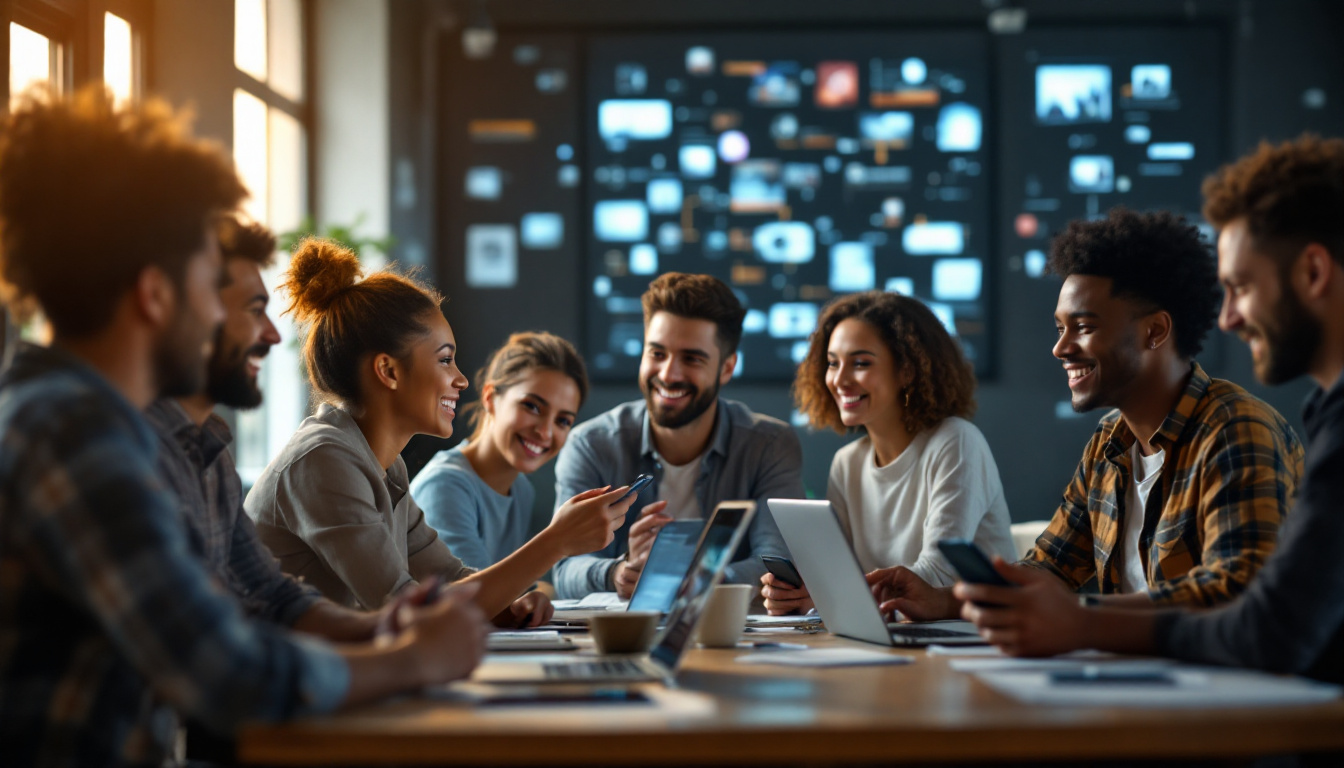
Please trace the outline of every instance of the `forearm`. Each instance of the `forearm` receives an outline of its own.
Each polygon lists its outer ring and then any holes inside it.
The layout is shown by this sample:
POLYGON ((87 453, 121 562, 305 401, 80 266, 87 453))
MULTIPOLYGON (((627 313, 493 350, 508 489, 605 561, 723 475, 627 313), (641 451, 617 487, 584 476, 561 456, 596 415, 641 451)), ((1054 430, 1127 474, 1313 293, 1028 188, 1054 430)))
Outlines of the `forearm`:
POLYGON ((378 613, 356 611, 345 608, 328 600, 321 600, 313 605, 293 623, 292 628, 299 632, 324 638, 334 642, 348 643, 370 641, 373 637, 378 618, 378 613))
POLYGON ((411 646, 412 640, 407 636, 401 636, 390 647, 376 648, 370 644, 341 647, 339 652, 346 662, 349 670, 349 686, 341 707, 348 707, 377 700, 396 693, 413 689, 425 684, 420 667, 411 646))
POLYGON ((551 568, 565 553, 544 530, 509 556, 492 566, 465 578, 462 582, 474 582, 480 585, 475 601, 487 616, 496 616, 527 590, 551 568))
POLYGON ((1158 612, 1151 610, 1131 610, 1109 607, 1089 609, 1082 637, 1078 647, 1127 654, 1152 654, 1156 651, 1154 626, 1158 612))
POLYGON ((555 582, 556 598, 561 599, 579 599, 593 592, 608 591, 612 589, 611 580, 613 571, 621 561, 620 558, 606 557, 600 554, 589 554, 566 558, 557 564, 553 573, 555 582))
POLYGON ((1162 608, 1160 604, 1155 603, 1150 593, 1146 592, 1139 592, 1135 593, 1113 594, 1096 596, 1101 605, 1108 608, 1131 610, 1152 610, 1162 608))

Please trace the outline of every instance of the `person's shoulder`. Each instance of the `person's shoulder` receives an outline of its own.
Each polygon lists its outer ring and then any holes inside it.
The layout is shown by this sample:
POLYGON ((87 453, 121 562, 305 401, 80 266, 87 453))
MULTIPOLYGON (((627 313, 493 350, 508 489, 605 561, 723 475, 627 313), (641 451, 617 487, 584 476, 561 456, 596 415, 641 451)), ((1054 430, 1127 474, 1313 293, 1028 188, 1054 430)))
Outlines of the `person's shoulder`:
POLYGON ((871 438, 865 434, 857 439, 850 441, 835 452, 832 463, 833 470, 857 465, 862 466, 871 452, 872 448, 871 438))
POLYGON ((777 418, 754 411, 745 404, 739 401, 722 399, 721 403, 729 419, 729 422, 734 429, 741 428, 771 436, 793 432, 793 428, 785 422, 777 418))
POLYGON ((6 380, 0 391, 0 433, 8 436, 10 443, 46 440, 67 444, 73 449, 89 440, 121 434, 134 439, 154 439, 153 430, 142 414, 131 410, 129 405, 110 396, 106 387, 97 386, 78 370, 56 369, 27 378, 6 380))
POLYGON ((625 432, 641 433, 647 410, 645 402, 641 399, 620 404, 575 426, 568 438, 569 442, 599 439, 603 436, 613 436, 625 432))
POLYGON ((1210 382, 1203 399, 1191 418, 1198 422, 1199 429, 1192 431, 1187 430, 1187 434, 1214 436, 1228 430, 1245 433, 1245 425, 1257 425, 1272 432, 1291 446, 1298 446, 1300 440, 1287 420, 1272 406, 1234 382, 1213 378, 1210 382))
POLYGON ((410 487, 413 496, 433 486, 440 487, 468 487, 475 481, 482 482, 462 450, 465 442, 455 447, 437 452, 420 470, 411 482, 410 487))

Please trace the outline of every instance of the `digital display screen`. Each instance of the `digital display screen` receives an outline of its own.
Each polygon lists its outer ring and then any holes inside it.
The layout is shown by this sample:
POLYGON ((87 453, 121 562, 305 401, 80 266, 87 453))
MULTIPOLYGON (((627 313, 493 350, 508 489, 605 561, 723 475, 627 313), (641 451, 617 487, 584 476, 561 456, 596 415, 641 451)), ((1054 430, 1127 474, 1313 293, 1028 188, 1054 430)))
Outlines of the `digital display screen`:
MULTIPOLYGON (((981 33, 872 34, 838 33, 801 34, 783 33, 597 37, 590 42, 588 60, 589 131, 584 161, 589 214, 586 343, 591 374, 600 380, 630 380, 637 371, 644 332, 639 298, 655 275, 670 271, 712 274, 731 286, 747 310, 737 375, 752 380, 791 380, 824 304, 838 295, 876 289, 912 294, 930 305, 983 374, 989 363, 989 206, 988 47, 981 33)), ((1059 105, 1044 107, 1050 116, 1097 115, 1087 77, 1058 77, 1059 105)), ((1101 167, 1079 168, 1080 177, 1100 185, 1101 167)), ((486 194, 493 186, 484 177, 476 182, 486 194)), ((542 241, 554 230, 539 223, 542 241)))

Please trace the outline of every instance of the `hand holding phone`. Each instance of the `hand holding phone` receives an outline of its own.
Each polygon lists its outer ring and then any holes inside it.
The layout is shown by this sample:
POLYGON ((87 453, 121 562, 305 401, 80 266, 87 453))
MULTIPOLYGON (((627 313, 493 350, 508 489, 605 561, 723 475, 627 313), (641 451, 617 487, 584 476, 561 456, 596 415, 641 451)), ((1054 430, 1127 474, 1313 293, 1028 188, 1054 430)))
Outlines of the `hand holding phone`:
POLYGON ((618 499, 618 503, 636 495, 651 483, 654 479, 652 475, 646 474, 640 474, 635 480, 630 483, 627 491, 618 499))
POLYGON ((761 555, 760 558, 767 570, 786 586, 792 589, 797 589, 803 586, 803 579, 792 562, 786 558, 769 555, 761 555))
MULTIPOLYGON (((944 539, 937 542, 938 548, 951 564, 961 579, 968 583, 1004 587, 1017 587, 997 572, 992 562, 977 545, 967 539, 944 539)), ((975 603, 981 607, 1002 607, 997 604, 975 603)))

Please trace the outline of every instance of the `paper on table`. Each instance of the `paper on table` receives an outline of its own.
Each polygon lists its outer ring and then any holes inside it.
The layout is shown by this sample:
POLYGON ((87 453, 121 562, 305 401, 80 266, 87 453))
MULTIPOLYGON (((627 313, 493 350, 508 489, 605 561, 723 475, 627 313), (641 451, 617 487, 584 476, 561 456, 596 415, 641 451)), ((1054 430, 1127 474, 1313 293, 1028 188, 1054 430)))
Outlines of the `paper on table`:
POLYGON ((1098 652, 1081 652, 1048 658, 954 658, 949 661, 949 667, 955 671, 974 674, 985 672, 1012 671, 1012 672, 1081 670, 1085 667, 1093 666, 1103 669, 1168 669, 1174 662, 1163 659, 1123 658, 1098 652))
POLYGON ((978 645, 955 646, 932 644, 927 647, 926 653, 931 656, 1006 658, 1005 654, 995 646, 978 645))
POLYGON ((736 662, 747 664, 771 664, 787 666, 812 667, 854 666, 865 665, 896 665, 912 663, 913 659, 909 657, 872 650, 845 648, 823 648, 795 651, 774 651, 763 653, 755 653, 737 657, 736 662))
POLYGON ((624 606, 629 602, 622 599, 614 592, 595 592, 587 595, 581 599, 553 600, 552 604, 556 610, 585 609, 605 608, 611 606, 624 606))
POLYGON ((529 650, 551 650, 570 649, 575 647, 572 641, 567 637, 562 637, 558 631, 549 630, 534 630, 530 631, 496 631, 487 636, 487 650, 492 651, 529 650))
POLYGON ((814 626, 822 623, 819 615, 792 615, 774 616, 766 614, 752 614, 746 618, 746 627, 791 627, 814 626))
POLYGON ((1130 684, 1112 681, 1089 683, 1056 684, 1051 681, 1050 672, 1041 670, 980 672, 977 676, 984 683, 1004 694, 1027 703, 1066 706, 1096 706, 1140 708, 1221 707, 1300 705, 1330 702, 1339 698, 1342 691, 1341 687, 1298 678, 1282 677, 1247 671, 1172 665, 1170 670, 1177 682, 1173 685, 1130 684))

